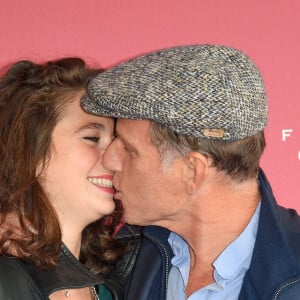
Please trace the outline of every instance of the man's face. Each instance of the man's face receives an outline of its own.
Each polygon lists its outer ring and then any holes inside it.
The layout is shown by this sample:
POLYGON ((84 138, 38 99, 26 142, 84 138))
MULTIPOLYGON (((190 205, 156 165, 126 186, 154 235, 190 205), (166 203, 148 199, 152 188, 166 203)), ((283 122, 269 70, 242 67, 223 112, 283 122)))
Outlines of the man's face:
POLYGON ((113 184, 116 190, 115 198, 121 200, 125 211, 125 221, 131 224, 146 225, 158 225, 168 227, 166 224, 175 217, 180 209, 183 190, 182 178, 182 158, 178 158, 168 164, 161 162, 158 149, 153 143, 151 139, 150 128, 150 122, 143 120, 139 121, 135 120, 121 119, 117 121, 116 130, 116 137, 107 149, 103 157, 103 163, 104 167, 114 172, 113 184))

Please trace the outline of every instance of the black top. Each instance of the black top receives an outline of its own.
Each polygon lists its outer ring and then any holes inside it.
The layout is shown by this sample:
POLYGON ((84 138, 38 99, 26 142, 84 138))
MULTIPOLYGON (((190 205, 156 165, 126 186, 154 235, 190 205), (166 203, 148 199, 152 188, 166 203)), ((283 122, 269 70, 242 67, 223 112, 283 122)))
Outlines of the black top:
POLYGON ((43 270, 30 263, 18 258, 6 256, 0 256, 0 300, 8 299, 13 300, 18 300, 22 299, 31 300, 35 300, 48 299, 49 295, 58 290, 87 287, 103 283, 104 279, 103 274, 96 275, 90 271, 79 262, 66 247, 65 245, 62 245, 59 260, 57 267, 51 270, 43 270))

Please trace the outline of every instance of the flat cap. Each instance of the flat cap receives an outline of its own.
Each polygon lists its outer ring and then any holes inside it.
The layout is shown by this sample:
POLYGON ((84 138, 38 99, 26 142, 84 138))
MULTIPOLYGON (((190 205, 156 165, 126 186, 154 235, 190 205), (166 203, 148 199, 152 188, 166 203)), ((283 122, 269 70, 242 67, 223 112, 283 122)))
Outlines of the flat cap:
POLYGON ((259 71, 253 62, 241 51, 226 46, 210 45, 193 45, 189 46, 179 46, 152 52, 135 58, 114 67, 95 77, 88 85, 87 94, 83 97, 81 102, 83 109, 92 114, 137 120, 152 120, 180 134, 195 137, 209 138, 230 141, 239 140, 253 135, 264 129, 267 123, 268 115, 267 103, 263 81, 259 71))

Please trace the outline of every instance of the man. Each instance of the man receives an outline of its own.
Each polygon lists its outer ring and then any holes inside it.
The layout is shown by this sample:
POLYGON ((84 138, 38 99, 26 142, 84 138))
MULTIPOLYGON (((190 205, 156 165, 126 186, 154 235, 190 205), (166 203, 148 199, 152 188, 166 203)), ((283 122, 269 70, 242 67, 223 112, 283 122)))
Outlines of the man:
POLYGON ((107 150, 103 158, 103 165, 114 172, 115 198, 121 200, 125 211, 125 220, 130 224, 144 226, 141 243, 135 266, 125 285, 124 298, 134 300, 231 299, 300 299, 300 220, 294 211, 283 209, 277 205, 264 173, 259 168, 259 161, 265 146, 263 131, 267 123, 267 103, 261 75, 252 61, 240 51, 225 46, 205 45, 195 45, 170 48, 138 57, 113 68, 96 77, 89 85, 87 94, 82 101, 83 108, 91 113, 119 118, 116 125, 116 137, 107 150))

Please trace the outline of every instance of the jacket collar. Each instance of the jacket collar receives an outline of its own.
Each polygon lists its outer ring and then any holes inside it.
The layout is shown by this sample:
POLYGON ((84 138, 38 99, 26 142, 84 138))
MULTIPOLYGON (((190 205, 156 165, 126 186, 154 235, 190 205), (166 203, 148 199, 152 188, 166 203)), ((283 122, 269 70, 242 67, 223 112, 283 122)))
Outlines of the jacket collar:
POLYGON ((97 285, 103 282, 104 276, 100 275, 96 275, 83 266, 72 254, 66 247, 65 245, 62 245, 58 264, 56 268, 51 270, 43 270, 29 263, 25 262, 22 263, 24 269, 30 276, 36 285, 40 290, 44 296, 48 298, 50 294, 58 290, 65 289, 78 288, 97 285))
MULTIPOLYGON (((262 170, 259 171, 259 181, 261 197, 261 209, 257 235, 251 264, 245 278, 249 277, 256 291, 259 291, 260 298, 265 299, 271 299, 271 295, 284 283, 297 277, 300 272, 299 263, 295 258, 291 245, 287 239, 286 227, 290 225, 291 215, 294 215, 294 221, 298 223, 297 227, 292 225, 295 231, 298 228, 298 237, 300 232, 299 219, 294 211, 290 210, 286 210, 277 205, 270 186, 262 170)), ((299 238, 291 237, 291 238, 299 252, 300 246, 300 242, 299 238)))
MULTIPOLYGON (((278 206, 269 183, 263 171, 260 169, 258 179, 261 196, 261 207, 257 234, 251 262, 249 269, 245 277, 245 281, 250 282, 254 289, 259 292, 259 298, 264 299, 271 299, 273 294, 285 283, 292 281, 300 277, 300 241, 299 237, 300 231, 300 218, 294 210, 288 210, 278 206)), ((144 236, 153 236, 167 251, 170 260, 173 256, 172 251, 168 242, 169 230, 155 226, 144 227, 144 236)), ((163 254, 161 258, 167 258, 163 254)), ((166 265, 170 266, 170 262, 166 265)))
POLYGON ((167 229, 162 227, 156 226, 146 226, 148 227, 144 227, 143 234, 144 236, 149 237, 147 238, 152 237, 154 243, 159 241, 160 246, 159 249, 162 254, 163 259, 167 253, 168 260, 170 263, 170 261, 174 255, 174 254, 168 241, 169 236, 171 232, 167 229), (164 250, 161 249, 163 248, 164 250))

